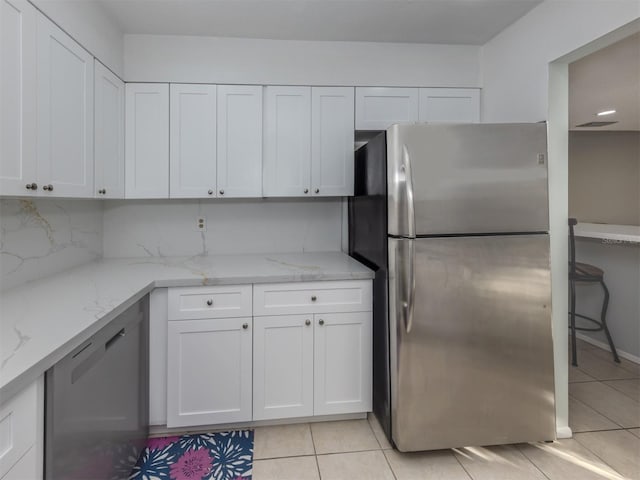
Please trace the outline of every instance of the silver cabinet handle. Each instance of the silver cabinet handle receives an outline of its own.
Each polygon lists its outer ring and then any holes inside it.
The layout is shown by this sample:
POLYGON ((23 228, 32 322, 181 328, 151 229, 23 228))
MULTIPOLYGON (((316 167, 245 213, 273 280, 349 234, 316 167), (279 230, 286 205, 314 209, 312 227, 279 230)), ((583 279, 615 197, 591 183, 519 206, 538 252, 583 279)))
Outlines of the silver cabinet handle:
POLYGON ((206 301, 206 303, 208 306, 212 306, 213 304, 213 303, 212 299, 210 299, 206 301))
POLYGON ((315 295, 311 297, 311 301, 315 302, 317 299, 317 298, 315 295))
POLYGON ((224 191, 222 188, 219 192, 220 195, 224 195, 224 191))
POLYGON ((304 191, 305 194, 308 194, 309 190, 308 188, 305 188, 304 191))
POLYGON ((325 322, 323 321, 325 320, 321 319, 319 321, 319 325, 322 326, 323 326, 325 322))
POLYGON ((98 189, 98 194, 106 194, 106 189, 100 189, 99 191, 98 189))
POLYGON ((43 190, 48 191, 53 191, 54 187, 50 184, 42 186, 43 190))
POLYGON ((316 188, 315 191, 316 195, 317 194, 320 192, 319 188, 316 188))
POLYGON ((37 184, 35 183, 29 183, 31 184, 26 184, 26 189, 33 190, 37 190, 37 184))
POLYGON ((311 321, 308 319, 305 320, 305 325, 308 326, 311 324, 311 321))
POLYGON ((242 326, 242 328, 246 330, 247 328, 248 330, 248 323, 244 323, 242 326))
POLYGON ((209 189, 211 190, 208 190, 208 195, 213 195, 214 191, 213 193, 213 190, 209 189))

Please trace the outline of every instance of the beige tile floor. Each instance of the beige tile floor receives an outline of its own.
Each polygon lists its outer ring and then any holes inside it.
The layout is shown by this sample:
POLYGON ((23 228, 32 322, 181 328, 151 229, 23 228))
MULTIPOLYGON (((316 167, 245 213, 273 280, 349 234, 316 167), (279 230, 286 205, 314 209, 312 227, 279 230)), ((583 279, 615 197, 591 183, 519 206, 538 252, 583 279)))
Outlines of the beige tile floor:
POLYGON ((360 420, 256 428, 255 433, 253 480, 555 480, 618 480, 623 479, 640 480, 640 367, 623 359, 622 365, 614 364, 608 353, 583 342, 579 342, 578 367, 570 367, 570 425, 575 433, 573 438, 550 443, 471 448, 404 454, 392 449, 375 418, 360 420))

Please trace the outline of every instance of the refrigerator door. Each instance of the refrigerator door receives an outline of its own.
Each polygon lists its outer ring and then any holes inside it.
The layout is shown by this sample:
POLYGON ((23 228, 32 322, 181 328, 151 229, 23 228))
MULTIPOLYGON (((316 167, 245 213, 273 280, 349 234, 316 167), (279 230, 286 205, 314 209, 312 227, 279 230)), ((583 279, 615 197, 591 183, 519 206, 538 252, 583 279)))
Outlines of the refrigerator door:
POLYGON ((549 245, 549 235, 520 235, 403 239, 389 239, 389 270, 391 409, 392 439, 400 451, 412 451, 551 440, 555 438, 554 378, 551 324, 549 245))
POLYGON ((519 232, 548 232, 546 124, 415 124, 393 126, 387 131, 388 233, 395 236, 410 237, 426 235, 519 232))

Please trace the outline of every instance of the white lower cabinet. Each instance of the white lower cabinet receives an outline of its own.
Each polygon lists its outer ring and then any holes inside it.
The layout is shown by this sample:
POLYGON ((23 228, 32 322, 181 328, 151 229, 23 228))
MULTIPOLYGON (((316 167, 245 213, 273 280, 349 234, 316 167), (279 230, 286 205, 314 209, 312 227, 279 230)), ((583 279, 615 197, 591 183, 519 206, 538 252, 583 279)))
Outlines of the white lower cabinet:
POLYGON ((313 382, 314 342, 313 315, 284 315, 274 316, 256 317, 254 323, 253 414, 253 419, 258 420, 312 416, 314 411, 313 398, 314 393, 313 382))
POLYGON ((351 413, 371 411, 372 405, 372 312, 316 314, 314 320, 314 415, 325 415, 351 413))
MULTIPOLYGON (((372 382, 372 299, 370 279, 205 287, 169 288, 167 295, 157 298, 168 303, 167 358, 163 361, 157 353, 151 361, 167 365, 166 399, 166 423, 168 428, 342 414, 363 413, 371 410, 372 382), (207 313, 220 318, 204 318, 207 313)), ((162 395, 162 381, 154 381, 150 396, 162 395)), ((155 422, 162 418, 161 403, 152 403, 155 422)), ((152 328, 152 336, 162 345, 161 336, 152 328)), ((155 380, 162 370, 151 373, 155 380)), ((152 320, 155 330, 161 324, 152 320)))
POLYGON ((0 405, 0 480, 28 480, 42 478, 43 462, 44 380, 41 376, 38 380, 8 400, 0 405))
POLYGON ((167 427, 176 427, 248 421, 252 418, 252 401, 251 394, 252 372, 252 317, 241 317, 237 318, 226 318, 168 321, 167 394, 167 427))

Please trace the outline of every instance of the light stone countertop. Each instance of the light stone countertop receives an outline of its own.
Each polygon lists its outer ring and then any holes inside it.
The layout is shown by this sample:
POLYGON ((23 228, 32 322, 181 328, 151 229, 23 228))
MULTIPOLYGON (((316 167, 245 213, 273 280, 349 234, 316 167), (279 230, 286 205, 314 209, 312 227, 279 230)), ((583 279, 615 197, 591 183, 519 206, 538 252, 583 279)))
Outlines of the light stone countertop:
POLYGON ((372 279, 374 275, 372 271, 342 252, 323 253, 234 255, 181 258, 155 257, 120 259, 105 259, 83 265, 43 279, 0 292, 0 403, 17 393, 40 376, 44 372, 137 301, 156 287, 190 286, 332 280, 372 279))
POLYGON ((640 243, 640 226, 620 225, 608 224, 578 223, 574 228, 575 237, 580 237, 602 239, 611 243, 640 243))

